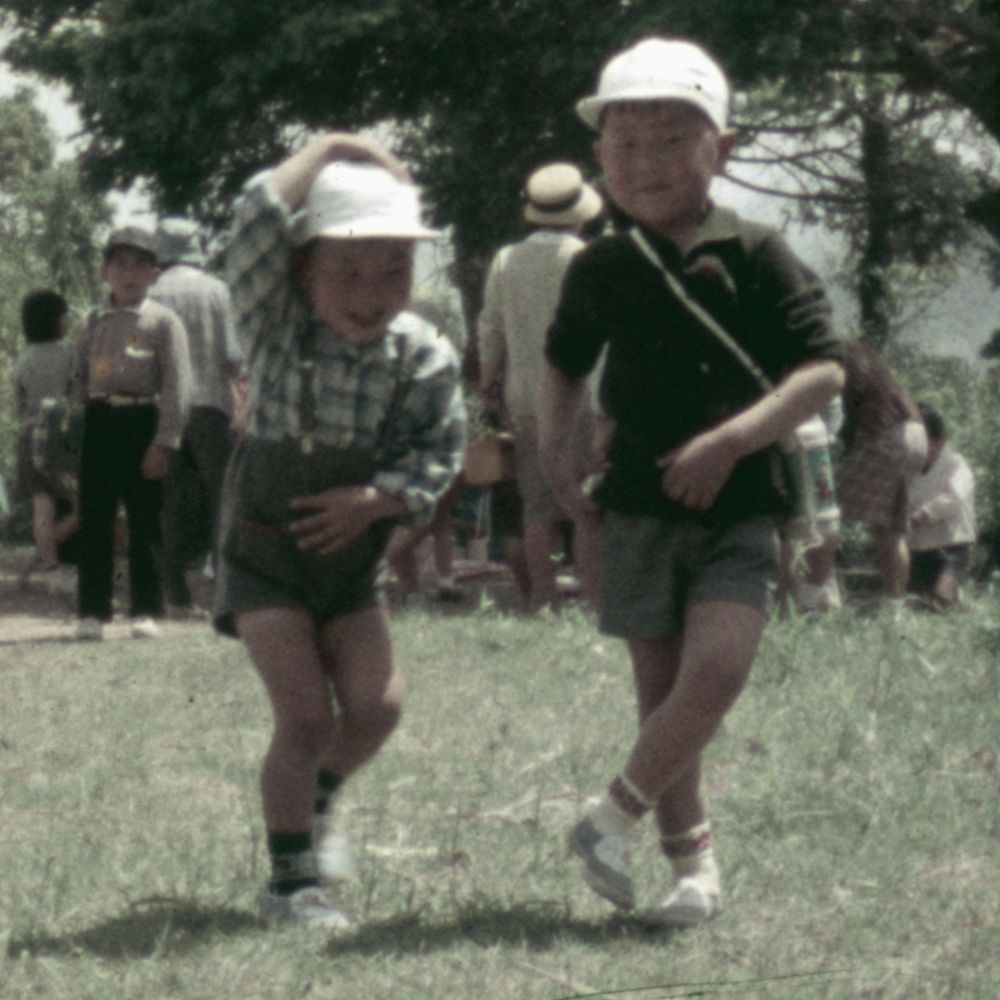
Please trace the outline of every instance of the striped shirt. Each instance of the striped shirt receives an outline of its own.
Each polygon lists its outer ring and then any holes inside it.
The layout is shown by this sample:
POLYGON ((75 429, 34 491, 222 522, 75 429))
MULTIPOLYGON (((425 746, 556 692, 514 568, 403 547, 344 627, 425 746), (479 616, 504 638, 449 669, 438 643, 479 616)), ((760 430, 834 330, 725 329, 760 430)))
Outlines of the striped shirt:
POLYGON ((238 331, 245 345, 252 386, 247 433, 266 440, 303 439, 303 341, 314 338, 313 388, 316 442, 334 447, 371 450, 381 443, 384 449, 373 485, 402 502, 418 523, 431 517, 435 503, 461 469, 465 438, 465 419, 457 355, 447 339, 413 313, 402 313, 391 322, 386 337, 362 346, 352 344, 312 319, 306 300, 292 283, 291 261, 295 251, 294 219, 262 174, 250 180, 237 206, 227 257, 227 271, 238 331), (406 381, 399 409, 387 440, 381 441, 383 425, 400 376, 406 381))

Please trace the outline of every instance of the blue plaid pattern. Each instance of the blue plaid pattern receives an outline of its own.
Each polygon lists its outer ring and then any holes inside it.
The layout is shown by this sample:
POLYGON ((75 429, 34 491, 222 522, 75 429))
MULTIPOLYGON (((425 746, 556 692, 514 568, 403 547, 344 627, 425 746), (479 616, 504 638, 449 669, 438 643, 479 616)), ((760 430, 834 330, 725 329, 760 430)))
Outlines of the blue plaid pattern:
MULTIPOLYGON (((316 441, 339 448, 374 449, 396 385, 397 358, 404 343, 406 391, 374 482, 382 491, 401 499, 418 523, 431 517, 435 503, 461 469, 465 443, 465 417, 457 355, 448 340, 423 320, 404 312, 392 322, 388 334, 373 344, 357 347, 320 325, 315 330, 314 394, 316 401, 316 441)), ((291 264, 295 252, 294 217, 270 189, 265 173, 250 180, 238 204, 227 256, 227 271, 238 331, 246 346, 252 387, 248 425, 248 434, 270 441, 301 437, 301 343, 313 323, 305 300, 292 283, 291 264)))

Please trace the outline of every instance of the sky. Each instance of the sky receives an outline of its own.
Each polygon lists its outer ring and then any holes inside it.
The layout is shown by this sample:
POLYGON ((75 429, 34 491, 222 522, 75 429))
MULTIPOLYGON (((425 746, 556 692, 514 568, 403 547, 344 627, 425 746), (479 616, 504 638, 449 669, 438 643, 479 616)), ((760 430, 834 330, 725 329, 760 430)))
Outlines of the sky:
MULTIPOLYGON (((974 360, 979 349, 1000 324, 1000 291, 993 287, 978 262, 971 257, 959 264, 955 283, 930 301, 922 301, 914 314, 906 317, 903 338, 934 352, 974 360)), ((834 235, 816 226, 807 228, 790 224, 785 217, 785 202, 775 197, 757 194, 720 178, 712 192, 719 202, 733 207, 743 215, 781 228, 795 252, 825 280, 830 290, 837 324, 844 333, 854 333, 857 322, 856 301, 850 289, 837 284, 843 249, 834 235)), ((10 93, 20 81, 33 85, 39 93, 39 101, 57 135, 61 155, 71 155, 79 139, 80 122, 63 89, 13 75, 7 66, 0 60, 0 97, 10 93)), ((448 296, 443 276, 449 258, 444 248, 423 247, 418 257, 418 288, 436 297, 448 296)), ((140 189, 116 193, 109 197, 114 209, 116 226, 130 220, 152 225, 156 219, 140 189)))

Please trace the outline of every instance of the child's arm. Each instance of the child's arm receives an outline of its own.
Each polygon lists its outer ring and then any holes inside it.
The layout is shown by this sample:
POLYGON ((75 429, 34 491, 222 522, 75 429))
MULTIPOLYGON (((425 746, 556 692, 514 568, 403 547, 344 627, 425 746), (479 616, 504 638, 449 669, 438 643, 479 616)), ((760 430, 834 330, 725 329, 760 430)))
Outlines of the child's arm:
POLYGON ((277 166, 270 175, 270 182, 273 192, 292 209, 298 208, 305 199, 316 176, 327 163, 339 160, 369 161, 379 164, 399 179, 405 181, 410 179, 407 170, 397 158, 374 142, 349 133, 333 132, 317 138, 277 166))
POLYGON ((664 492, 673 500, 695 510, 709 509, 739 460, 783 439, 799 425, 830 402, 844 386, 844 372, 838 361, 824 360, 807 363, 793 370, 769 393, 754 404, 715 427, 696 436, 682 446, 662 456, 658 463, 664 470, 662 480, 664 492))
POLYGON ((570 513, 591 513, 597 509, 595 503, 582 491, 579 471, 573 465, 571 443, 574 429, 587 393, 586 379, 571 379, 548 363, 540 386, 538 414, 540 460, 544 471, 560 504, 570 513))

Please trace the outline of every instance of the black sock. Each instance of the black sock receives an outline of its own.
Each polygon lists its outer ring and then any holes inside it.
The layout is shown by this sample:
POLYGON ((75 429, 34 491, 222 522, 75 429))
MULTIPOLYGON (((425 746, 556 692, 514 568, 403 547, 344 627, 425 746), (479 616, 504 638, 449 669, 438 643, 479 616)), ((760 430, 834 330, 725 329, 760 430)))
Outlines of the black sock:
POLYGON ((311 835, 309 831, 298 833, 282 833, 268 831, 268 849, 271 860, 272 872, 268 890, 278 895, 288 895, 304 887, 318 885, 315 866, 315 861, 311 847, 311 835))
POLYGON ((344 782, 344 778, 325 768, 320 768, 317 774, 317 790, 314 808, 316 814, 323 815, 327 813, 331 800, 344 782))

